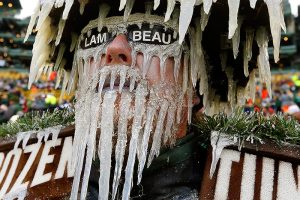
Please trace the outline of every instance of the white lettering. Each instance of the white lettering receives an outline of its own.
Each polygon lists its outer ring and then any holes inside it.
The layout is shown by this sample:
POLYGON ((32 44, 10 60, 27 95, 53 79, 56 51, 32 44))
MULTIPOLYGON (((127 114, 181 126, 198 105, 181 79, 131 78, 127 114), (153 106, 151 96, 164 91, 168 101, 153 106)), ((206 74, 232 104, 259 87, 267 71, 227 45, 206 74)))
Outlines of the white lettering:
POLYGON ((20 158, 22 151, 20 148, 18 148, 9 152, 6 157, 4 165, 1 171, 0 178, 1 182, 2 181, 8 166, 11 160, 12 156, 14 156, 13 162, 11 166, 10 167, 8 174, 2 187, 0 193, 0 198, 2 198, 4 194, 6 194, 8 188, 11 183, 13 177, 15 173, 17 167, 19 163, 20 158))
POLYGON ((133 41, 140 41, 142 39, 141 32, 142 31, 133 31, 133 41))
POLYGON ((95 44, 96 44, 96 38, 94 34, 91 38, 90 43, 90 45, 95 44))
POLYGON ((221 200, 227 200, 228 193, 229 187, 229 183, 230 179, 232 162, 239 162, 240 158, 240 152, 224 149, 226 150, 223 150, 221 157, 217 180, 215 192, 214 197, 214 199, 221 200))
POLYGON ((54 159, 54 155, 49 155, 50 149, 51 147, 58 146, 61 144, 61 138, 60 138, 55 141, 51 140, 46 142, 44 146, 44 148, 35 174, 31 184, 31 187, 50 181, 52 173, 53 172, 51 172, 44 174, 44 169, 45 171, 46 164, 52 163, 54 159))
POLYGON ((18 177, 18 178, 15 183, 11 190, 12 191, 16 190, 19 188, 23 187, 27 187, 29 183, 29 181, 23 183, 23 181, 31 167, 38 153, 41 146, 41 143, 37 143, 25 147, 24 152, 25 153, 31 153, 23 169, 18 177))
POLYGON ((87 43, 87 38, 85 38, 85 47, 87 47, 91 45, 87 43))
POLYGON ((256 167, 256 156, 254 155, 249 154, 245 153, 244 157, 243 170, 241 185, 241 190, 240 199, 243 200, 252 200, 254 196, 255 179, 256 167))
POLYGON ((269 158, 263 158, 262 175, 261 185, 260 194, 260 199, 263 200, 272 200, 273 193, 274 175, 274 160, 269 158))
POLYGON ((151 31, 143 31, 143 41, 151 41, 151 31))
POLYGON ((297 187, 297 183, 295 180, 292 165, 293 164, 281 161, 279 164, 279 169, 278 178, 277 199, 280 200, 289 200, 297 198, 295 197, 300 197, 300 181, 299 183, 300 177, 300 166, 298 166, 298 185, 297 187))
POLYGON ((165 44, 170 44, 171 42, 171 36, 172 35, 168 34, 168 39, 166 42, 166 34, 164 33, 162 33, 162 42, 165 44))
POLYGON ((61 154, 60 159, 57 170, 55 175, 55 179, 59 179, 63 177, 66 167, 67 165, 67 171, 68 177, 73 177, 74 175, 75 170, 74 167, 71 166, 72 154, 72 136, 65 138, 63 148, 61 154))
POLYGON ((101 43, 105 42, 107 40, 106 37, 106 33, 103 34, 99 33, 97 37, 97 42, 98 44, 101 43))
POLYGON ((153 42, 156 40, 161 43, 161 38, 159 32, 155 32, 153 36, 152 41, 153 42))

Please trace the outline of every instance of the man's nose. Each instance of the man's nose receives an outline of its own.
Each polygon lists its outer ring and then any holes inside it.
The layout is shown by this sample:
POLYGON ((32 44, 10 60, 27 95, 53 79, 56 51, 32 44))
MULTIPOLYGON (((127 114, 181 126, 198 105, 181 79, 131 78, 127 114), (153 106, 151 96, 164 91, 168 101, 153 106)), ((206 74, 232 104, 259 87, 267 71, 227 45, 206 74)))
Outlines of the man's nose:
POLYGON ((107 50, 105 57, 106 65, 116 65, 120 64, 122 65, 126 65, 130 66, 132 62, 131 51, 132 51, 127 39, 125 35, 121 34, 120 34, 108 45, 107 50))

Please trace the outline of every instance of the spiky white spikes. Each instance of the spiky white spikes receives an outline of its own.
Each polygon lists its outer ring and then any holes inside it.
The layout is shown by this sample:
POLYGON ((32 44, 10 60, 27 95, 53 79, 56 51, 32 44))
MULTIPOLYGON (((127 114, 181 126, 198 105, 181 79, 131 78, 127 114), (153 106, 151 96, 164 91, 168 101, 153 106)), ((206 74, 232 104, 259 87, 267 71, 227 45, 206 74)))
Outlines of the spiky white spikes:
POLYGON ((110 7, 108 4, 101 4, 99 9, 98 24, 98 30, 100 33, 103 27, 103 24, 104 20, 107 16, 111 8, 110 7))
POLYGON ((244 73, 245 77, 248 77, 249 75, 248 66, 249 68, 248 64, 248 60, 246 46, 246 42, 244 43, 243 54, 243 62, 244 60, 243 65, 244 73))
POLYGON ((54 66, 55 66, 56 69, 58 69, 63 57, 64 51, 65 53, 66 45, 63 43, 62 43, 59 48, 59 49, 56 61, 54 66))
POLYGON ((118 137, 115 152, 115 158, 116 162, 113 181, 112 195, 112 199, 115 199, 117 192, 120 179, 121 175, 121 170, 122 170, 125 152, 127 140, 127 124, 129 119, 130 119, 129 115, 129 111, 131 100, 131 94, 129 93, 124 92, 121 96, 120 107, 120 114, 118 124, 118 137))
POLYGON ((63 12, 62 19, 65 20, 67 19, 72 6, 74 2, 74 0, 66 0, 65 5, 64 11, 63 12))
POLYGON ((182 43, 184 39, 189 26, 193 15, 194 7, 196 0, 181 0, 180 12, 179 23, 179 41, 180 45, 182 43))
POLYGON ((42 5, 41 12, 40 10, 39 18, 37 23, 36 30, 40 30, 46 18, 47 18, 53 7, 54 3, 55 0, 48 0, 50 1, 45 1, 42 5))
POLYGON ((168 0, 167 9, 165 16, 164 22, 170 21, 169 20, 174 9, 175 8, 176 0, 168 0))
POLYGON ((86 4, 90 1, 88 0, 79 0, 80 6, 80 13, 81 15, 85 12, 84 11, 86 4))
POLYGON ((229 26, 228 39, 231 39, 235 33, 236 30, 238 26, 238 13, 240 2, 240 0, 228 0, 229 12, 229 26))
POLYGON ((257 0, 250 0, 250 4, 251 8, 255 9, 256 4, 257 0))
POLYGON ((66 90, 70 77, 70 72, 66 71, 65 69, 64 72, 64 79, 63 81, 61 93, 59 101, 61 102, 63 97, 65 94, 66 90))
POLYGON ((121 93, 124 85, 125 83, 127 71, 127 68, 124 67, 119 70, 120 76, 120 82, 119 89, 119 93, 121 93))
POLYGON ((120 0, 120 2, 119 11, 123 10, 126 4, 126 1, 128 0, 120 0))
POLYGON ((144 79, 145 79, 145 78, 147 74, 151 63, 152 55, 149 55, 151 54, 145 52, 143 55, 144 55, 142 70, 142 75, 144 79))
POLYGON ((66 20, 60 19, 58 26, 58 33, 56 39, 55 44, 57 47, 60 42, 63 32, 65 26, 66 20))
POLYGON ((111 90, 113 90, 114 86, 117 73, 117 69, 115 68, 116 69, 112 69, 111 72, 110 87, 111 90))
POLYGON ((57 73, 56 84, 55 85, 55 89, 57 89, 59 87, 63 74, 64 69, 60 68, 57 73))
POLYGON ((129 15, 130 15, 135 2, 135 0, 127 0, 127 1, 124 13, 124 22, 127 22, 129 15))
POLYGON ((24 44, 28 39, 29 35, 31 34, 37 18, 39 14, 40 8, 40 1, 38 1, 38 3, 35 9, 34 8, 34 12, 32 16, 31 17, 27 30, 24 40, 24 44))
POLYGON ((284 19, 282 8, 282 0, 264 0, 267 5, 268 9, 269 16, 270 22, 270 27, 273 40, 274 52, 274 59, 276 63, 279 61, 279 55, 281 36, 281 27, 286 33, 286 28, 285 24, 284 19))
POLYGON ((160 109, 156 126, 155 131, 153 137, 153 141, 151 149, 148 157, 148 161, 147 166, 149 167, 153 160, 156 155, 156 157, 159 155, 160 151, 162 135, 164 122, 167 112, 169 105, 168 101, 167 100, 163 100, 165 101, 161 102, 161 106, 160 109))
POLYGON ((103 88, 106 78, 109 73, 109 70, 107 68, 103 68, 101 71, 100 79, 99 81, 98 92, 100 96, 101 96, 101 95, 103 88))
POLYGON ((132 92, 135 86, 136 80, 136 76, 133 74, 134 75, 130 76, 130 84, 129 91, 132 92))
MULTIPOLYGON (((145 97, 147 94, 147 86, 146 82, 141 82, 138 86, 136 90, 135 99, 135 106, 134 117, 132 126, 132 130, 130 143, 129 148, 129 153, 126 167, 125 172, 125 181, 122 194, 122 200, 128 200, 130 196, 131 186, 132 188, 133 173, 136 155, 137 149, 137 145, 140 132, 140 131, 142 127, 142 120, 145 110, 145 97)), ((100 191, 99 194, 101 194, 100 191)))
POLYGON ((153 9, 156 10, 160 4, 160 0, 154 0, 154 5, 153 9))
POLYGON ((71 34, 71 43, 69 51, 72 52, 73 52, 76 46, 78 39, 78 34, 74 33, 73 31, 71 34))
POLYGON ((210 11, 212 4, 212 0, 203 0, 203 7, 204 11, 207 15, 211 12, 210 11))
POLYGON ((99 188, 99 195, 98 199, 101 200, 107 200, 109 195, 109 185, 111 166, 112 145, 113 127, 114 106, 113 106, 117 96, 115 91, 107 91, 104 96, 102 108, 101 127, 101 131, 98 148, 99 148, 100 167, 99 188))
POLYGON ((207 15, 204 10, 204 6, 202 6, 201 9, 201 19, 200 17, 201 30, 204 31, 211 13, 209 12, 207 15))
POLYGON ((240 38, 240 32, 243 19, 243 17, 239 17, 238 22, 238 27, 236 29, 234 36, 232 37, 232 41, 233 51, 234 59, 236 59, 239 52, 240 38))
POLYGON ((55 2, 55 6, 53 7, 58 8, 62 7, 65 1, 66 0, 56 0, 55 2))

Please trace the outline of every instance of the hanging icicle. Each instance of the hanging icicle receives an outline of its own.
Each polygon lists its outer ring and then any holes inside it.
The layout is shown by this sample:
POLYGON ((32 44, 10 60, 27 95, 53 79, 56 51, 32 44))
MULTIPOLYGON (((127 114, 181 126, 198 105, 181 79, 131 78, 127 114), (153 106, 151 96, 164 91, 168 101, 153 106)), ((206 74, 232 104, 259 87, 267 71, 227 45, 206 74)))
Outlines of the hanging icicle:
POLYGON ((135 2, 135 0, 127 0, 127 4, 125 0, 126 5, 124 13, 124 21, 125 23, 128 19, 128 18, 130 15, 135 2))
POLYGON ((196 2, 196 0, 182 0, 181 3, 180 9, 179 26, 179 41, 180 45, 182 43, 184 39, 189 26, 193 15, 194 10, 194 6, 196 2))
POLYGON ((107 4, 101 4, 99 9, 98 24, 98 32, 102 32, 101 31, 103 27, 103 24, 104 20, 107 16, 110 10, 110 6, 107 4))
POLYGON ((240 0, 228 0, 229 12, 229 26, 228 39, 231 39, 233 36, 238 26, 238 13, 240 2, 240 0))
POLYGON ((170 21, 169 20, 173 11, 175 7, 176 1, 174 0, 168 0, 167 9, 165 16, 164 22, 170 21))

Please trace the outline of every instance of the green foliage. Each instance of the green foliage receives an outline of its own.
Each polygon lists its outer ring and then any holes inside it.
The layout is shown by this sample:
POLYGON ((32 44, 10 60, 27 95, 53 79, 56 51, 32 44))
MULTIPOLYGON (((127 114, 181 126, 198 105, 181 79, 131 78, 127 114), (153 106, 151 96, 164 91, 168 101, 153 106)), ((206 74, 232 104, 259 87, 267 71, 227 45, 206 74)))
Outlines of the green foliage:
POLYGON ((38 111, 27 113, 25 115, 14 122, 5 123, 0 125, 0 137, 10 136, 14 135, 19 132, 23 132, 32 130, 36 130, 37 131, 42 129, 59 125, 67 126, 73 124, 75 120, 75 116, 73 111, 65 110, 54 110, 53 112, 47 111, 43 111, 45 112, 38 111))
POLYGON ((209 139, 211 131, 218 131, 233 137, 241 144, 245 141, 256 142, 263 143, 264 140, 271 140, 276 142, 279 144, 287 143, 300 145, 300 124, 294 119, 290 117, 280 114, 275 115, 267 117, 263 115, 263 113, 254 112, 248 113, 243 112, 243 109, 238 109, 232 115, 227 116, 223 113, 215 115, 211 117, 205 115, 197 119, 193 122, 192 126, 205 137, 209 139))

